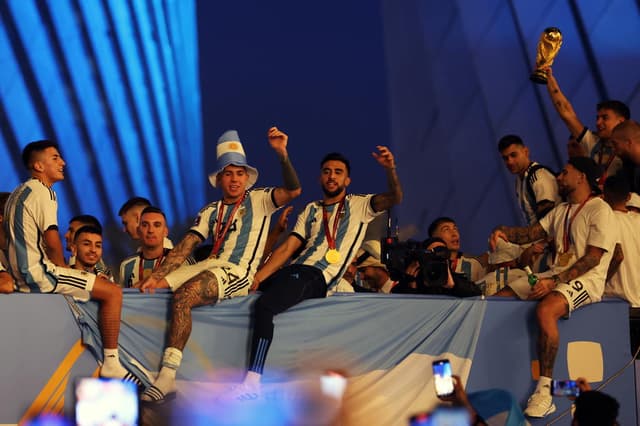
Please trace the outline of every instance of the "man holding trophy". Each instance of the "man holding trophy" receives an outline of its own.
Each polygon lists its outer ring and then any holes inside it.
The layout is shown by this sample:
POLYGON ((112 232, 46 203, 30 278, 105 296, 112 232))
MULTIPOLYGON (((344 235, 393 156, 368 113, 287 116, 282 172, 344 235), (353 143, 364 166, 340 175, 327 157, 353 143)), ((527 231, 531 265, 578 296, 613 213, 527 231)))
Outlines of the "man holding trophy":
POLYGON ((570 132, 582 149, 582 155, 591 157, 599 167, 601 175, 598 183, 601 189, 607 176, 615 174, 622 166, 622 162, 615 154, 610 140, 613 129, 616 125, 630 118, 629 108, 623 102, 616 100, 607 100, 597 104, 596 133, 591 132, 577 116, 572 106, 560 89, 557 81, 553 75, 551 66, 562 44, 562 36, 559 29, 551 27, 544 30, 538 44, 536 60, 536 70, 529 78, 539 84, 546 84, 553 105, 570 132))

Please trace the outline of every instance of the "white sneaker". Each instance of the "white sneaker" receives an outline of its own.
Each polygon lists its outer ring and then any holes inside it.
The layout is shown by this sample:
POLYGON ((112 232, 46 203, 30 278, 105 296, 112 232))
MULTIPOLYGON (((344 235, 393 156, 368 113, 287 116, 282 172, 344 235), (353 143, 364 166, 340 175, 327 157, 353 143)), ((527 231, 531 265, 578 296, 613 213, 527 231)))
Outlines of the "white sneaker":
POLYGON ((526 409, 524 410, 524 414, 529 417, 536 418, 542 418, 556 411, 556 407, 553 403, 553 399, 551 395, 549 386, 544 386, 541 390, 537 390, 529 397, 526 409))

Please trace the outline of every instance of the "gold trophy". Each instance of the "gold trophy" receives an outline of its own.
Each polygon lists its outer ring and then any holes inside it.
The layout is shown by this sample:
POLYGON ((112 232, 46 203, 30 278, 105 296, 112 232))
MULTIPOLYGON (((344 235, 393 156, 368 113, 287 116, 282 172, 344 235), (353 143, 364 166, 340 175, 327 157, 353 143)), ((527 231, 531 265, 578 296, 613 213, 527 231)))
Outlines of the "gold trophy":
POLYGON ((550 67, 558 53, 562 43, 562 34, 558 27, 548 27, 543 32, 540 37, 537 47, 536 62, 536 69, 530 76, 530 80, 539 84, 547 84, 547 72, 542 68, 550 67))

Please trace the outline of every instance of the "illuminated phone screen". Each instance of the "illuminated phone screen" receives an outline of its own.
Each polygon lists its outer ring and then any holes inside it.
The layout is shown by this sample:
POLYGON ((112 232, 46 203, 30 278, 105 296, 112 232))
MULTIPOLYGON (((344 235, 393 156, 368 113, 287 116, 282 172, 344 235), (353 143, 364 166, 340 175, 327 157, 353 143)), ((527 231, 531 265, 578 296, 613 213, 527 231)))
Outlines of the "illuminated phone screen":
POLYGON ((76 424, 80 426, 87 425, 100 425, 105 424, 116 426, 137 425, 139 411, 136 385, 130 382, 126 382, 116 379, 92 378, 81 378, 76 383, 75 393, 76 399, 75 412, 76 424))
POLYGON ((437 396, 448 396, 454 394, 454 386, 452 376, 452 372, 450 362, 447 360, 438 360, 433 362, 433 371, 435 388, 437 396))

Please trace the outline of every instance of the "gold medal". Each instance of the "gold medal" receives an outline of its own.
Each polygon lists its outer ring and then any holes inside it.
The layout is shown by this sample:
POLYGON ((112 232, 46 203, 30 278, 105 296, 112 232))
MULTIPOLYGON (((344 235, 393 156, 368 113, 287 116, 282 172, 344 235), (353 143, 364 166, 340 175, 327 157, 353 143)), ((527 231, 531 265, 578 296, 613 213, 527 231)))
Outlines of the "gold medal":
POLYGON ((567 266, 569 262, 572 257, 572 253, 570 252, 566 252, 558 254, 557 261, 557 265, 562 266, 562 267, 567 266))
POLYGON ((330 264, 335 264, 339 262, 340 262, 341 258, 339 251, 335 249, 330 249, 326 252, 325 257, 326 261, 330 264))

